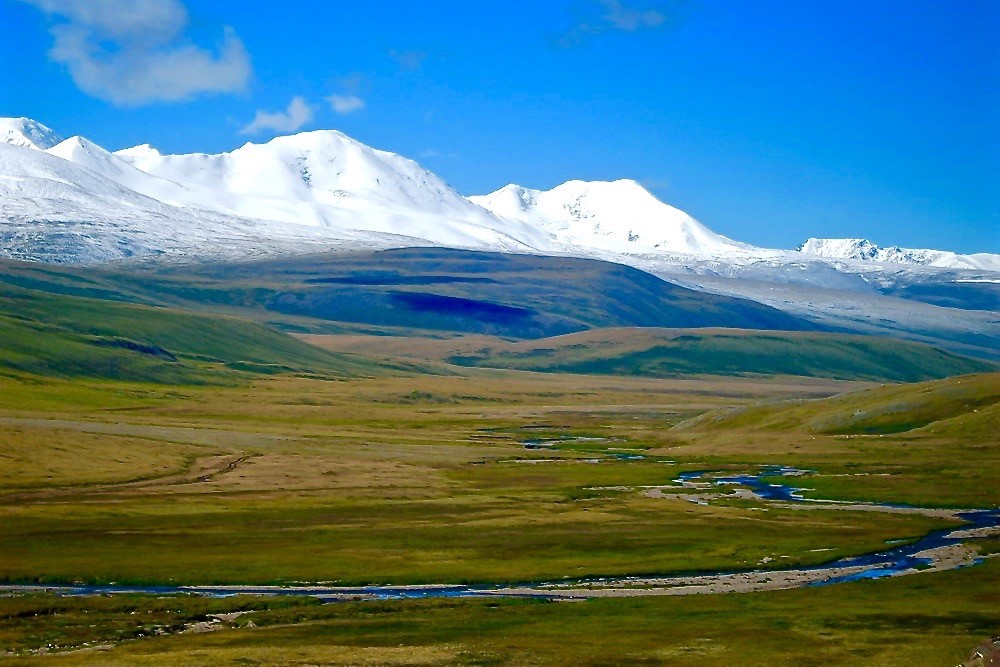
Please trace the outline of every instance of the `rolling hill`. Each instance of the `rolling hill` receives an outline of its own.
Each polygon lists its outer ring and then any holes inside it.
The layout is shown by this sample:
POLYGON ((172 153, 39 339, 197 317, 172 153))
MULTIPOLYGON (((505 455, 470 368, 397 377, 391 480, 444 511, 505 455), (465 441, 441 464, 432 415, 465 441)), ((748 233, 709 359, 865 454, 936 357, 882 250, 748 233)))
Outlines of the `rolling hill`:
POLYGON ((670 377, 688 374, 740 375, 797 375, 849 380, 910 382, 997 369, 995 364, 963 357, 925 345, 876 337, 814 332, 770 332, 718 329, 602 329, 533 341, 515 342, 500 341, 448 355, 447 359, 455 364, 553 372, 670 377))
POLYGON ((231 382, 241 375, 292 372, 306 372, 333 375, 369 374, 375 367, 358 358, 326 352, 257 323, 229 317, 47 293, 0 283, 0 373, 19 375, 25 374, 69 378, 80 377, 179 384, 197 384, 231 382))
POLYGON ((165 284, 177 278, 204 286, 206 293, 186 296, 193 299, 225 299, 221 292, 241 295, 242 304, 285 315, 380 326, 536 338, 607 326, 701 327, 706 326, 792 330, 812 328, 808 323, 754 302, 689 290, 633 268, 603 261, 574 258, 476 252, 450 249, 415 248, 367 253, 335 254, 248 263, 163 269, 154 275, 165 284))
POLYGON ((626 266, 593 260, 438 249, 412 249, 362 253, 329 254, 250 262, 102 269, 9 262, 0 264, 4 322, 8 330, 8 368, 29 372, 173 380, 189 362, 187 379, 201 381, 205 362, 227 370, 368 373, 378 365, 399 367, 427 362, 551 372, 611 374, 663 377, 687 374, 742 375, 795 375, 854 380, 915 381, 996 369, 991 362, 973 360, 925 345, 875 337, 810 331, 807 323, 757 303, 690 290, 626 266), (325 341, 326 352, 285 334, 376 334, 370 341, 352 338, 355 348, 325 341))
POLYGON ((956 377, 922 383, 874 388, 840 395, 825 399, 774 403, 710 412, 677 425, 674 429, 686 431, 722 431, 745 428, 764 430, 800 429, 824 434, 893 434, 920 430, 924 433, 976 436, 996 444, 1000 426, 1000 373, 993 372, 956 377))
POLYGON ((54 292, 175 307, 229 312, 302 332, 324 332, 331 322, 393 329, 396 333, 412 330, 487 334, 521 338, 536 338, 609 326, 722 327, 793 330, 812 328, 808 323, 752 301, 692 291, 627 266, 594 260, 425 248, 362 253, 325 254, 254 262, 200 264, 122 269, 55 268, 23 263, 0 264, 0 282, 54 292))

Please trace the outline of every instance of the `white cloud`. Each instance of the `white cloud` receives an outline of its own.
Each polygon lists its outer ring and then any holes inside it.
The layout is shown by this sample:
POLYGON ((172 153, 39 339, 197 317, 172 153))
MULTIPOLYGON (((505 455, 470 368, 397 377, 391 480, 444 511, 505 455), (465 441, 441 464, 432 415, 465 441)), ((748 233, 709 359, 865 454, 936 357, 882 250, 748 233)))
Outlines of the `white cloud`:
POLYGON ((295 132, 312 120, 314 115, 314 109, 302 96, 296 96, 291 101, 285 111, 272 113, 261 110, 257 110, 255 117, 252 122, 240 130, 240 134, 254 134, 266 130, 278 132, 295 132))
POLYGON ((341 95, 335 94, 326 98, 333 110, 339 114, 349 114, 364 108, 366 105, 365 101, 356 95, 352 94, 346 95, 341 95))
POLYGON ((50 29, 55 41, 48 55, 52 60, 65 66, 77 86, 86 93, 122 106, 134 106, 153 102, 182 100, 204 93, 230 93, 244 90, 252 74, 250 58, 242 42, 231 28, 226 27, 217 50, 205 49, 190 42, 184 34, 190 20, 186 7, 178 0, 21 0, 36 7, 59 21, 50 29))

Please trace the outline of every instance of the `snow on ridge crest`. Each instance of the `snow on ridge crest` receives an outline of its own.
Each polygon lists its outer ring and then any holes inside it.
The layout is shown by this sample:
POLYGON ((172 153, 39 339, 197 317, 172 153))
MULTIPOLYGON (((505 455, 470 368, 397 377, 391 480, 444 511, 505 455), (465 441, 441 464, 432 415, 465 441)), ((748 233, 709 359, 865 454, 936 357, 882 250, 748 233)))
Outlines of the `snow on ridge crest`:
MULTIPOLYGON (((12 192, 0 213, 0 223, 15 224, 14 210, 20 219, 38 203, 39 216, 30 222, 41 230, 56 213, 40 201, 50 189, 45 181, 57 173, 89 183, 88 188, 80 188, 76 209, 91 219, 99 201, 88 192, 131 192, 141 198, 122 197, 134 215, 108 216, 124 223, 119 232, 126 247, 132 237, 152 238, 146 226, 163 228, 165 218, 205 219, 207 227, 227 218, 235 228, 246 229, 247 221, 252 221, 254 244, 264 250, 299 236, 313 249, 317 240, 360 239, 360 247, 373 244, 384 247, 390 237, 402 245, 438 245, 495 250, 526 251, 552 248, 551 236, 522 224, 509 224, 467 200, 415 162, 389 152, 375 150, 336 131, 317 131, 273 139, 265 144, 248 144, 224 154, 163 155, 147 145, 112 153, 80 136, 53 144, 45 153, 57 160, 75 164, 77 169, 63 169, 50 161, 37 162, 37 175, 12 192)), ((216 253, 202 241, 189 247, 192 256, 216 253)), ((190 226, 177 230, 178 246, 185 235, 190 238, 190 226)), ((156 253, 157 247, 130 249, 129 253, 156 253)), ((119 210, 102 198, 100 206, 119 210)), ((66 215, 72 215, 73 203, 67 201, 66 215)))
POLYGON ((115 155, 126 158, 133 157, 160 157, 163 155, 159 150, 147 143, 142 144, 119 150, 114 152, 115 155))
POLYGON ((985 253, 963 255, 948 251, 924 249, 910 249, 897 246, 880 246, 866 239, 852 238, 839 239, 819 238, 810 238, 796 250, 802 253, 822 258, 893 264, 922 265, 943 268, 1000 271, 1000 255, 985 253))
MULTIPOLYGON (((46 126, 26 118, 0 118, 0 187, 6 175, 21 174, 0 201, 0 231, 11 229, 31 244, 28 224, 49 235, 46 225, 58 221, 52 182, 79 182, 73 197, 61 191, 59 197, 76 198, 85 223, 103 206, 116 212, 124 244, 134 237, 166 239, 172 228, 163 221, 183 217, 186 227, 171 243, 174 250, 184 247, 184 237, 193 238, 193 221, 204 219, 207 229, 230 223, 266 253, 279 237, 285 245, 301 238, 312 250, 319 239, 376 239, 383 247, 389 237, 407 245, 439 245, 473 249, 599 256, 622 262, 628 257, 686 263, 719 261, 732 266, 764 262, 785 266, 808 264, 860 267, 862 261, 878 271, 881 264, 911 264, 932 267, 1000 271, 1000 255, 960 255, 943 251, 880 247, 864 239, 810 239, 795 252, 758 248, 719 235, 686 213, 663 202, 635 180, 595 181, 571 180, 544 191, 510 184, 488 195, 465 198, 413 160, 363 144, 337 130, 316 130, 243 145, 227 153, 164 155, 146 143, 112 153, 80 136, 63 140, 46 126), (77 169, 65 169, 50 160, 73 162, 77 169), (46 153, 45 159, 28 160, 27 153, 46 153), (121 205, 109 203, 118 196, 121 205)), ((210 240, 187 246, 191 256, 214 254, 210 240)))
POLYGON ((29 118, 18 117, 16 118, 0 118, 0 142, 17 146, 39 150, 45 150, 54 146, 63 141, 62 137, 46 126, 29 118))
POLYGON ((675 253, 706 256, 720 256, 749 253, 751 247, 731 240, 712 231, 686 213, 659 200, 635 180, 621 179, 614 181, 592 181, 572 180, 545 191, 528 189, 515 185, 508 185, 493 193, 469 198, 503 219, 522 221, 547 230, 571 246, 622 253, 675 253))

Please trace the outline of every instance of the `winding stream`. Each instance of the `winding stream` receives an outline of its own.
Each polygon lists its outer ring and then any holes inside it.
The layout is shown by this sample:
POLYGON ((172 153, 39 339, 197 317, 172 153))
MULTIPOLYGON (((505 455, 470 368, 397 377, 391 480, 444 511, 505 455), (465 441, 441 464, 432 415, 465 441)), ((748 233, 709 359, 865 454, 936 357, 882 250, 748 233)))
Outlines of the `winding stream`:
MULTIPOLYGON (((787 569, 736 571, 654 577, 627 577, 567 580, 551 583, 530 583, 518 586, 462 585, 333 587, 329 586, 163 586, 13 584, 0 586, 0 592, 50 591, 66 595, 93 595, 129 593, 170 594, 186 593, 215 597, 242 595, 306 595, 332 602, 357 599, 410 599, 436 597, 473 597, 494 596, 572 599, 599 597, 706 594, 830 585, 850 581, 906 575, 926 570, 943 570, 972 565, 982 562, 970 546, 978 539, 997 534, 1000 526, 1000 508, 972 510, 943 510, 945 514, 966 521, 965 525, 931 532, 914 542, 901 544, 893 539, 884 550, 859 556, 846 557, 826 564, 787 569)), ((744 489, 756 498, 784 507, 929 513, 942 511, 900 505, 804 499, 796 486, 768 481, 777 477, 797 478, 810 472, 784 466, 762 466, 758 474, 718 475, 716 471, 683 472, 674 482, 690 489, 703 492, 718 487, 733 487, 744 489)), ((723 498, 728 496, 716 492, 714 497, 723 498)))

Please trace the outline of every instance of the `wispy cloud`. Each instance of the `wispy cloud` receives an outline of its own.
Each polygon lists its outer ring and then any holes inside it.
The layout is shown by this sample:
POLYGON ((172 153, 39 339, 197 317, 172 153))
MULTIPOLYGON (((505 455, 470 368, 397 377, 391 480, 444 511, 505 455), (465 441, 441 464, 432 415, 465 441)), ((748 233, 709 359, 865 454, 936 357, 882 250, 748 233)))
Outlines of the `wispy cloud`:
POLYGON ((445 152, 434 149, 428 149, 421 152, 419 156, 423 159, 444 158, 457 158, 459 153, 453 152, 445 152))
POLYGON ((400 68, 405 71, 418 71, 422 68, 423 64, 427 57, 426 52, 415 50, 403 51, 391 50, 389 53, 390 57, 397 62, 400 68))
POLYGON ((190 42, 185 35, 190 19, 186 7, 178 0, 22 0, 45 12, 55 23, 50 29, 55 41, 49 52, 50 59, 65 66, 76 85, 88 94, 121 106, 135 106, 155 102, 184 100, 203 93, 230 93, 244 90, 252 75, 250 58, 242 42, 231 28, 225 26, 220 42, 215 50, 203 48, 190 42))
POLYGON ((578 45, 588 38, 612 31, 634 32, 645 29, 653 29, 665 26, 679 18, 684 0, 661 1, 650 7, 627 6, 622 0, 597 0, 592 16, 582 19, 556 42, 561 46, 568 47, 578 45))
POLYGON ((366 107, 366 102, 361 96, 366 87, 367 77, 362 74, 353 74, 339 80, 340 91, 325 98, 331 109, 338 114, 344 115, 356 112, 366 107))
POLYGON ((255 134, 267 130, 278 132, 295 132, 311 121, 314 115, 314 109, 302 96, 296 96, 291 101, 284 112, 269 112, 262 110, 257 110, 254 120, 239 131, 242 134, 255 134))
POLYGON ((356 95, 352 94, 343 95, 335 94, 325 98, 336 113, 344 115, 363 109, 366 105, 365 101, 356 95))
POLYGON ((641 28, 654 28, 664 24, 666 20, 666 15, 658 9, 648 9, 642 10, 626 7, 618 0, 600 0, 607 12, 602 18, 615 29, 632 32, 641 28))

